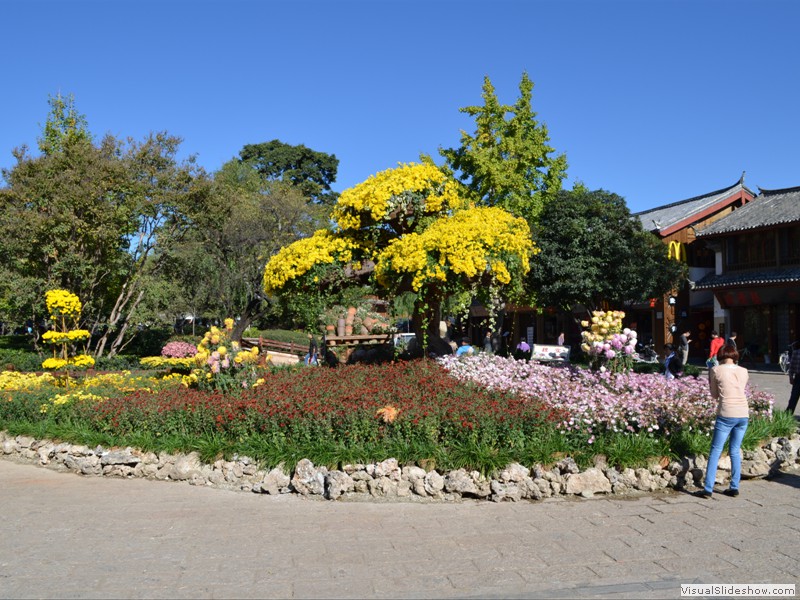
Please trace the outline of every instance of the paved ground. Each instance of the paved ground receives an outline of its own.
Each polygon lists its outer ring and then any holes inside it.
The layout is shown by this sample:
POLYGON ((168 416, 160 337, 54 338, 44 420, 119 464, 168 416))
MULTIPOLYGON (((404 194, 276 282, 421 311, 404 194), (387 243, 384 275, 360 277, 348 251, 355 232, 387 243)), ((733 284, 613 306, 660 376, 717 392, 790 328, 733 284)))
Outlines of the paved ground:
MULTIPOLYGON (((0 598, 416 598, 439 597, 482 598, 680 598, 680 583, 794 583, 800 588, 800 563, 797 542, 800 531, 800 475, 786 473, 774 481, 744 481, 740 498, 715 497, 707 502, 678 491, 629 499, 552 500, 543 502, 438 504, 329 502, 221 491, 168 482, 88 478, 0 460, 0 598)), ((754 383, 789 392, 785 374, 754 373, 754 383)))
POLYGON ((740 498, 718 497, 705 501, 677 492, 626 499, 556 500, 533 503, 478 503, 444 504, 328 502, 230 492, 166 482, 88 478, 0 460, 0 598, 417 598, 440 597, 483 598, 679 598, 681 583, 800 583, 797 541, 800 530, 800 475, 786 474, 773 481, 744 481, 740 498))

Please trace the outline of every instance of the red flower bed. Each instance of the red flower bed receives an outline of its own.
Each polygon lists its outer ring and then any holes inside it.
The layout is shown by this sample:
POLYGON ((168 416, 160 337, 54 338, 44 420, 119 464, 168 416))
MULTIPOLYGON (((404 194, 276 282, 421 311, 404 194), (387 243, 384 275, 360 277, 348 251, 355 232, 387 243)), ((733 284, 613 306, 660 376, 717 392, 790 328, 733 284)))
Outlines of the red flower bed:
POLYGON ((457 381, 435 362, 415 361, 381 366, 349 366, 336 369, 317 368, 279 372, 270 375, 264 385, 234 395, 181 388, 153 393, 139 392, 95 405, 78 408, 98 429, 120 435, 138 432, 197 434, 217 433, 230 438, 256 435, 274 439, 308 442, 324 438, 335 443, 371 443, 388 439, 439 444, 468 439, 482 443, 507 444, 510 437, 518 437, 547 422, 558 422, 564 415, 537 402, 501 391, 488 391, 472 384, 457 381), (397 410, 380 412, 387 406, 397 410), (392 419, 382 418, 391 413, 392 419))

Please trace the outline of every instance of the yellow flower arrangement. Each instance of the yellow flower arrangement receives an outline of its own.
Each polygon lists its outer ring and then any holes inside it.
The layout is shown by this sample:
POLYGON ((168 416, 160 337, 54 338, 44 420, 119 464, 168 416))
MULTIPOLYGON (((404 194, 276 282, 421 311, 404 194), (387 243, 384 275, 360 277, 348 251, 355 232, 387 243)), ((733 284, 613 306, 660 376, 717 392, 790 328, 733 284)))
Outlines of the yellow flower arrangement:
POLYGON ((55 385, 55 379, 50 373, 46 373, 39 375, 32 373, 22 373, 15 371, 0 371, 0 390, 8 391, 34 390, 55 385))
POLYGON ((86 330, 75 329, 64 332, 56 331, 48 331, 43 334, 42 338, 45 343, 55 344, 70 343, 75 343, 88 340, 91 336, 90 332, 86 330))
POLYGON ((354 252, 360 247, 354 241, 348 238, 335 235, 327 230, 319 230, 310 237, 299 240, 281 249, 266 265, 263 278, 263 286, 266 293, 271 296, 282 289, 288 283, 304 275, 317 264, 348 263, 354 258, 354 252))
POLYGON ((54 318, 61 316, 78 320, 82 310, 82 306, 79 297, 66 290, 60 289, 46 291, 45 300, 49 314, 54 318))
POLYGON ((486 208, 482 207, 461 211, 449 218, 439 219, 421 234, 412 233, 392 241, 378 257, 376 271, 379 283, 387 286, 400 275, 412 275, 412 289, 418 291, 426 284, 447 281, 449 273, 468 280, 475 280, 487 273, 496 284, 507 285, 512 281, 512 270, 519 276, 526 274, 530 268, 530 256, 539 252, 532 241, 526 220, 515 217, 503 209, 494 207, 486 208))
POLYGON ((460 192, 458 183, 432 164, 401 164, 397 168, 385 170, 370 177, 365 181, 343 192, 339 198, 333 212, 332 218, 342 230, 357 229, 371 222, 376 222, 388 219, 395 212, 407 214, 418 212, 425 214, 431 214, 466 208, 468 203, 460 192))
POLYGON ((188 368, 192 366, 195 361, 194 357, 180 358, 157 356, 140 358, 140 365, 146 368, 155 369, 176 367, 181 368, 188 368))

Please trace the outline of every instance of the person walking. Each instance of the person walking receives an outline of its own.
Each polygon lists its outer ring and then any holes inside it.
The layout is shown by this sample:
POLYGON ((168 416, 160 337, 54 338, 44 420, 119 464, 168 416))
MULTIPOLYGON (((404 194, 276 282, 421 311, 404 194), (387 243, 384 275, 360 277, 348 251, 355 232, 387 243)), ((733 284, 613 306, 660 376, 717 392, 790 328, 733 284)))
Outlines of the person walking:
POLYGON ((718 365, 719 363, 717 356, 718 352, 724 345, 724 340, 719 335, 717 331, 713 330, 711 333, 711 338, 709 356, 706 364, 708 368, 711 368, 718 365))
POLYGON ((741 444, 749 423, 749 407, 745 392, 749 377, 748 370, 738 365, 739 354, 734 345, 726 344, 718 353, 719 365, 709 370, 709 387, 711 395, 717 402, 717 413, 703 489, 697 492, 696 496, 705 499, 711 498, 713 493, 718 464, 725 442, 729 440, 729 453, 731 464, 731 478, 729 488, 723 491, 725 495, 734 497, 739 495, 742 459, 741 452, 741 444))
POLYGON ((794 414, 800 395, 800 366, 800 349, 795 349, 792 353, 789 369, 788 368, 789 382, 792 387, 787 408, 787 412, 794 414))

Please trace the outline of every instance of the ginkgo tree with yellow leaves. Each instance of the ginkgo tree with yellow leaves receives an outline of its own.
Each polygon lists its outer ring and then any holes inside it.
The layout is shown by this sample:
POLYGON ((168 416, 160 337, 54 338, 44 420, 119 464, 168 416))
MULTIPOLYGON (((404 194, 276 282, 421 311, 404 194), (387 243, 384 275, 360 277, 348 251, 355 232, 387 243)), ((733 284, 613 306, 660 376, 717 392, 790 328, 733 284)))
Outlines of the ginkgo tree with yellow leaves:
POLYGON ((303 293, 313 293, 326 287, 370 281, 378 292, 390 298, 407 291, 416 297, 412 319, 414 330, 420 343, 428 335, 437 335, 440 308, 444 300, 455 295, 476 298, 491 308, 499 297, 510 299, 522 297, 524 277, 530 269, 530 259, 537 253, 527 222, 498 207, 476 207, 469 200, 469 192, 458 182, 431 163, 417 164, 411 163, 378 173, 341 194, 332 212, 332 227, 284 247, 266 265, 263 282, 266 294, 276 296, 291 296, 301 303, 303 293))

